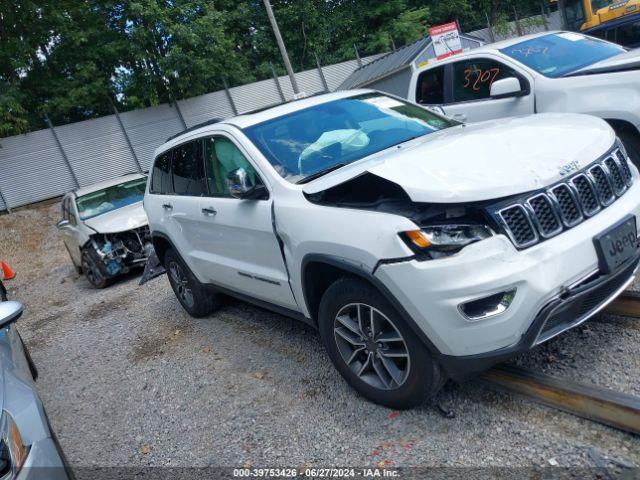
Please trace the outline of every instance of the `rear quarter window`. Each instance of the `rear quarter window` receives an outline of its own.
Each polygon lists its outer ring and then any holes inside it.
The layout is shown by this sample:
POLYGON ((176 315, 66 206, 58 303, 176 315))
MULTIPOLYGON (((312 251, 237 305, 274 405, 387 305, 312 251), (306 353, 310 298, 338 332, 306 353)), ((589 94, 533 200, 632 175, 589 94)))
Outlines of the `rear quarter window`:
POLYGON ((173 190, 171 174, 171 150, 162 154, 156 158, 152 171, 150 189, 150 193, 157 194, 168 194, 173 193, 173 190))

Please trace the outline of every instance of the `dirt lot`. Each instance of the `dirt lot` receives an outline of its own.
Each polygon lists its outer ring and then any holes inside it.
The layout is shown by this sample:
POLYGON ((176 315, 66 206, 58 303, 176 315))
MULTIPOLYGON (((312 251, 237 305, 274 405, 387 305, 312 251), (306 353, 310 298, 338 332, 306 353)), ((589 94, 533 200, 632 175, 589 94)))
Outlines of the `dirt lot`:
MULTIPOLYGON (((104 291, 93 290, 74 270, 54 227, 59 207, 53 203, 0 216, 0 254, 19 274, 9 285, 11 297, 27 304, 19 328, 41 373, 37 386, 65 452, 74 466, 291 466, 411 466, 595 466, 594 454, 640 466, 640 439, 473 383, 446 386, 438 399, 456 413, 455 419, 445 419, 428 405, 400 414, 369 403, 356 395, 332 368, 314 331, 300 323, 230 299, 221 310, 207 319, 193 320, 182 311, 164 276, 140 288, 137 275, 131 275, 104 291)), ((517 360, 521 363, 562 376, 578 378, 640 396, 640 322, 602 316, 517 360)))

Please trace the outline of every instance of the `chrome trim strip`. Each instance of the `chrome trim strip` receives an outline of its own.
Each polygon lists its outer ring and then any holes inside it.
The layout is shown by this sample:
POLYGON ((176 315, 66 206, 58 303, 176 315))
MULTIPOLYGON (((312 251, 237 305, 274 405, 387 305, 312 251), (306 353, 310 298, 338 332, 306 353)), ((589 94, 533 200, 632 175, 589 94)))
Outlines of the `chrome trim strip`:
POLYGON ((550 198, 556 202, 558 210, 562 218, 563 224, 568 228, 578 225, 584 221, 584 216, 581 207, 580 203, 574 191, 571 186, 565 183, 563 183, 556 186, 549 190, 550 198), (564 214, 560 205, 560 201, 556 195, 555 191, 564 187, 572 199, 577 211, 578 211, 579 217, 575 220, 573 222, 569 222, 564 218, 564 214))
POLYGON ((526 202, 527 206, 530 208, 531 218, 538 230, 541 236, 545 238, 550 238, 557 235, 563 231, 563 223, 554 207, 553 203, 547 194, 543 192, 528 198, 526 202), (551 212, 555 219, 558 225, 557 229, 549 233, 545 233, 539 220, 539 217, 534 208, 531 202, 536 199, 541 197, 545 199, 544 200, 549 202, 551 212))
POLYGON ((638 268, 637 266, 630 278, 617 290, 609 297, 594 309, 570 324, 557 331, 554 331, 550 334, 545 336, 541 334, 535 341, 534 346, 536 346, 549 340, 583 323, 600 312, 616 299, 622 292, 626 290, 629 285, 635 280, 638 268))
POLYGON ((569 286, 568 289, 569 290, 573 289, 579 286, 585 281, 591 277, 595 275, 600 273, 600 268, 596 268, 589 273, 581 277, 569 286))
POLYGON ((572 177, 569 181, 576 191, 579 202, 582 210, 585 216, 590 217, 594 216, 602 210, 602 208, 596 188, 591 178, 585 173, 581 173, 572 177), (579 178, 584 178, 588 185, 588 187, 591 191, 597 204, 597 208, 588 211, 585 206, 580 195, 579 190, 575 183, 579 178))
POLYGON ((606 207, 612 204, 617 200, 616 191, 611 180, 610 175, 605 169, 605 165, 597 164, 592 167, 588 170, 588 174, 596 188, 597 197, 600 204, 606 207), (596 177, 593 172, 595 170, 599 170, 604 177, 605 181, 609 187, 611 192, 610 197, 606 199, 602 198, 598 192, 597 183, 598 183, 596 177))
POLYGON ((629 160, 628 158, 621 149, 616 149, 612 155, 614 159, 620 167, 625 173, 625 182, 628 188, 633 184, 633 174, 631 169, 629 165, 629 160))
POLYGON ((614 190, 616 196, 619 197, 627 190, 626 180, 625 182, 624 176, 620 170, 620 167, 613 156, 609 156, 602 161, 602 166, 608 171, 610 180, 613 187, 613 192, 614 190), (623 184, 621 189, 615 188, 615 183, 613 178, 614 174, 611 169, 607 163, 609 161, 613 162, 613 166, 616 168, 617 172, 621 179, 623 184))
POLYGON ((497 292, 494 294, 484 296, 458 304, 457 308, 460 314, 467 320, 474 322, 494 317, 503 313, 506 312, 513 303, 518 288, 513 288, 502 292, 497 292), (490 310, 480 315, 468 315, 464 310, 464 306, 474 302, 482 300, 498 294, 502 293, 503 297, 493 310, 490 310), (511 294, 513 295, 510 300, 506 305, 505 303, 504 297, 511 294))
POLYGON ((513 204, 498 211, 498 216, 502 223, 504 228, 512 242, 519 248, 526 248, 530 246, 535 245, 539 240, 539 236, 537 231, 531 219, 528 211, 523 205, 519 204, 513 204), (526 243, 519 243, 515 238, 513 233, 511 229, 508 225, 502 213, 513 208, 519 208, 523 213, 534 235, 534 239, 526 243))

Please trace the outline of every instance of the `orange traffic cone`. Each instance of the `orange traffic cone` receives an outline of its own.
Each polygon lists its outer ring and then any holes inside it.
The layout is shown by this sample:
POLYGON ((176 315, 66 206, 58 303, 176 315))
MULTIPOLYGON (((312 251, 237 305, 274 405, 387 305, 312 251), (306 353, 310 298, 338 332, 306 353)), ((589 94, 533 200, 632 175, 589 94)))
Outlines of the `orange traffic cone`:
POLYGON ((0 266, 2 270, 3 276, 3 280, 9 280, 13 279, 16 275, 3 260, 1 263, 0 261, 0 266))

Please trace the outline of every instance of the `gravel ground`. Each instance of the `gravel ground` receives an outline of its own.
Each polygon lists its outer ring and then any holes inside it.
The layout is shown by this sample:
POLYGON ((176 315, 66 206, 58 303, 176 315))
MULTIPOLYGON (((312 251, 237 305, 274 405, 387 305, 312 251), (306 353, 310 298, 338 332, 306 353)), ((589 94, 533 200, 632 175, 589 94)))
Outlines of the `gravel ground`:
MULTIPOLYGON (((59 206, 51 203, 0 217, 0 254, 19 274, 8 286, 12 297, 25 302, 27 311, 18 325, 40 371, 38 389, 64 450, 73 466, 336 466, 550 466, 595 467, 590 450, 610 459, 640 465, 640 442, 638 438, 507 394, 496 392, 476 382, 446 385, 438 400, 456 413, 455 419, 445 419, 430 405, 400 413, 371 404, 354 393, 332 368, 313 329, 279 315, 232 300, 208 319, 190 319, 180 307, 164 276, 140 288, 137 275, 131 275, 106 290, 97 291, 75 273, 53 225, 57 219, 59 206)), ((640 395, 639 367, 640 327, 639 321, 602 316, 518 359, 519 363, 545 371, 640 395)))

